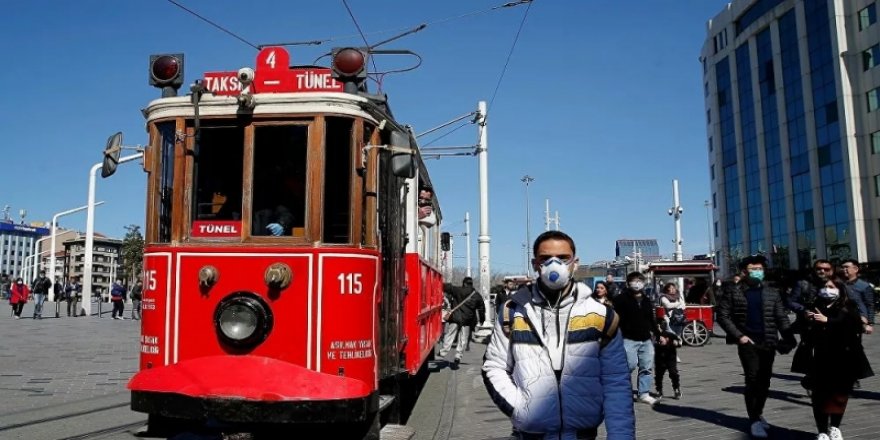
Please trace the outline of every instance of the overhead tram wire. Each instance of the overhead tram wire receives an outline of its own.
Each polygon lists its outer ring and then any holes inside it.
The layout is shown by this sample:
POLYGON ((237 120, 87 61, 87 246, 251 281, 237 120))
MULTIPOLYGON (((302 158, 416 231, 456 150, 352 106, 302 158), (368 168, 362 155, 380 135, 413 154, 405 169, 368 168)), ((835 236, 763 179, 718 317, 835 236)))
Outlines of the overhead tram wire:
MULTIPOLYGON (((420 148, 424 148, 450 135, 463 127, 471 124, 471 122, 467 121, 457 126, 449 131, 443 134, 420 146, 420 148)), ((468 155, 472 155, 470 152, 468 155)))
POLYGON ((492 108, 494 103, 513 54, 532 5, 533 0, 523 0, 515 3, 517 4, 529 3, 520 23, 500 75, 497 82, 488 106, 486 112, 487 113, 484 118, 484 122, 488 117, 488 115, 492 108))
MULTIPOLYGON (((347 2, 347 0, 341 0, 355 26, 363 41, 366 48, 370 49, 370 45, 367 40, 365 35, 354 14, 347 2)), ((375 57, 370 56, 370 61, 373 67, 374 71, 378 72, 377 66, 375 62, 375 57)), ((380 76, 376 79, 373 80, 376 81, 379 91, 381 91, 382 85, 381 81, 382 77, 380 76)))
POLYGON ((229 30, 212 21, 190 9, 186 7, 174 0, 166 0, 170 3, 185 11, 194 16, 216 28, 225 33, 255 49, 260 50, 258 46, 229 30))

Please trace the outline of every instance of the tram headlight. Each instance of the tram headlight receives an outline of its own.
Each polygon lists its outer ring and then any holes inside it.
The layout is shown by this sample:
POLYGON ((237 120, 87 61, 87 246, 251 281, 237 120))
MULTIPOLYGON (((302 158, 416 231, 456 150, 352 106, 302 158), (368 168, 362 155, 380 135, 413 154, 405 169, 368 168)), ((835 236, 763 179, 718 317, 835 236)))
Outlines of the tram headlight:
POLYGON ((218 335, 223 342, 241 348, 252 348, 265 340, 272 327, 272 316, 268 307, 262 299, 252 293, 238 292, 224 299, 217 307, 214 318, 216 328, 218 335))

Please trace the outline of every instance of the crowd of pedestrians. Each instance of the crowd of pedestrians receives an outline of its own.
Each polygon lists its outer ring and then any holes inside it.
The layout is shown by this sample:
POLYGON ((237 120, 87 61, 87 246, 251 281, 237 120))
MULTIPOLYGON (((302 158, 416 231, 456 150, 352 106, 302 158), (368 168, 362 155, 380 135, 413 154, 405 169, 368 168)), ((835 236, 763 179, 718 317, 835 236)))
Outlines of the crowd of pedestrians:
MULTIPOLYGON (((83 286, 77 277, 72 276, 65 280, 58 278, 53 282, 47 277, 45 271, 40 271, 38 277, 28 286, 21 277, 13 278, 5 274, 0 275, 0 298, 8 301, 11 307, 13 319, 20 319, 24 306, 30 301, 34 301, 33 319, 38 320, 43 319, 44 304, 47 300, 50 290, 54 293, 56 307, 60 307, 57 303, 66 303, 67 317, 73 317, 86 316, 82 303, 83 286)), ((138 280, 130 290, 125 285, 123 279, 118 279, 111 286, 110 297, 113 307, 111 315, 113 319, 124 319, 125 298, 132 300, 131 320, 141 320, 141 307, 143 291, 142 281, 138 280)), ((101 301, 100 295, 96 295, 97 300, 101 301)))
POLYGON ((770 393, 776 355, 795 352, 787 369, 803 375, 802 384, 810 398, 818 440, 843 440, 842 421, 853 389, 874 373, 862 347, 862 336, 874 332, 874 287, 859 277, 859 262, 851 259, 840 261, 838 268, 828 260, 816 260, 811 274, 788 289, 765 281, 769 261, 761 255, 749 256, 739 261, 739 272, 713 283, 698 279, 681 292, 675 283, 666 283, 654 298, 646 292, 646 278, 640 271, 627 274, 625 287, 619 288, 612 278, 595 284, 595 290, 571 277, 577 267, 574 240, 560 231, 549 231, 535 239, 532 262, 538 278, 515 291, 509 286, 497 297, 498 317, 486 351, 482 371, 487 390, 499 409, 510 418, 515 439, 595 439, 597 427, 604 423, 608 439, 635 439, 634 401, 652 405, 664 397, 664 380, 667 372, 673 389, 670 398, 679 399, 683 396, 678 354, 687 303, 715 305, 718 323, 728 343, 736 346, 745 384, 743 395, 751 438, 768 438, 772 432, 771 424, 764 416, 764 407, 770 393))

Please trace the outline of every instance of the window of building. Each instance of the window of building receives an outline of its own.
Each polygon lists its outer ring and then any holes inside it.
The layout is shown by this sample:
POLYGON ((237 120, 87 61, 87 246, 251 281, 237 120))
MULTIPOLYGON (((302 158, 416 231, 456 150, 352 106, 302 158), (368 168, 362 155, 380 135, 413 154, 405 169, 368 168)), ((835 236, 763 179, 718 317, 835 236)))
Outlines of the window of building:
POLYGON ((714 138, 710 137, 708 139, 708 147, 710 152, 712 152, 714 148, 713 143, 713 139, 714 138))
POLYGON ((871 148, 872 154, 880 154, 880 131, 876 131, 870 134, 870 138, 871 148))
POLYGON ((704 96, 707 97, 709 96, 709 84, 710 83, 706 82, 704 84, 704 96))
POLYGON ((875 197, 880 197, 880 175, 875 175, 874 178, 874 183, 875 197))
POLYGON ((713 193, 712 198, 712 203, 713 209, 717 208, 717 194, 715 193, 713 193))
POLYGON ((714 236, 717 238, 719 235, 719 231, 718 222, 716 222, 718 221, 714 222, 714 236))
POLYGON ((877 21, 876 6, 874 2, 863 9, 859 11, 859 29, 860 31, 865 29, 877 21))
POLYGON ((710 176, 713 181, 715 178, 715 171, 714 164, 710 166, 710 176))
POLYGON ((711 109, 710 109, 706 111, 707 119, 707 124, 711 124, 711 109))
POLYGON ((862 52, 863 70, 866 71, 876 66, 880 60, 880 44, 877 44, 862 52))
POLYGON ((867 93, 867 102, 868 112, 876 111, 880 106, 880 88, 875 88, 867 93))

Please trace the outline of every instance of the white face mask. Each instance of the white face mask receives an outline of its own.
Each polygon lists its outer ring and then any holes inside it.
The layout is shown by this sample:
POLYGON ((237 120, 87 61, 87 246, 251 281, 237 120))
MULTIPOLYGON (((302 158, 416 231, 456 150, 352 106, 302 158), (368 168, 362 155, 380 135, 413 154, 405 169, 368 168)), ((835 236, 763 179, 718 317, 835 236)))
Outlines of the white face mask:
POLYGON ((629 283, 629 287, 635 291, 639 291, 643 290, 644 286, 644 282, 639 280, 635 280, 637 281, 632 281, 629 283))
POLYGON ((569 283, 571 276, 569 266, 560 259, 555 257, 547 260, 540 267, 540 277, 544 285, 551 289, 556 290, 562 289, 569 283))
POLYGON ((823 287, 819 292, 819 296, 823 298, 830 299, 835 299, 839 297, 839 289, 835 288, 823 287))

